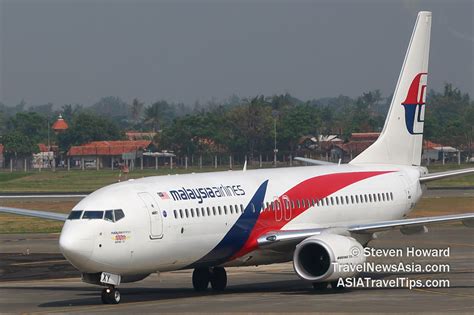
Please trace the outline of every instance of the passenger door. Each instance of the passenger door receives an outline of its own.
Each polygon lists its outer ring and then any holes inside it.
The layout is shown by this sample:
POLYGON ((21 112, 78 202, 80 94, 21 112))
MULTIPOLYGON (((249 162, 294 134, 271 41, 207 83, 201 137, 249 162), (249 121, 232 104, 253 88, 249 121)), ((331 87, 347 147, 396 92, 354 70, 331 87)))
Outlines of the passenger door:
POLYGON ((155 239, 162 238, 163 234, 163 223, 160 210, 155 200, 150 194, 146 192, 141 192, 143 193, 138 193, 139 198, 141 199, 143 203, 145 208, 148 213, 150 221, 150 238, 155 239))

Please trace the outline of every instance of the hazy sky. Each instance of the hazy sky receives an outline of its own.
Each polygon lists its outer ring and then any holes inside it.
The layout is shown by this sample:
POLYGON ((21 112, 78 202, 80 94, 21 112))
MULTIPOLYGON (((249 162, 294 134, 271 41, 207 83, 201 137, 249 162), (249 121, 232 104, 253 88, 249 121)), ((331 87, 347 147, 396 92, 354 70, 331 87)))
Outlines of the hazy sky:
POLYGON ((220 100, 235 94, 242 97, 269 95, 288 92, 304 100, 342 94, 355 96, 372 89, 380 89, 384 95, 392 94, 418 10, 433 10, 429 87, 441 91, 444 82, 450 82, 463 91, 474 95, 474 8, 474 0, 414 1, 140 1, 0 0, 0 102, 13 106, 23 99, 30 105, 52 102, 58 107, 66 103, 94 104, 101 96, 118 96, 129 102, 136 97, 148 103, 160 99, 177 102, 193 103, 197 100, 204 102, 214 97, 220 100))

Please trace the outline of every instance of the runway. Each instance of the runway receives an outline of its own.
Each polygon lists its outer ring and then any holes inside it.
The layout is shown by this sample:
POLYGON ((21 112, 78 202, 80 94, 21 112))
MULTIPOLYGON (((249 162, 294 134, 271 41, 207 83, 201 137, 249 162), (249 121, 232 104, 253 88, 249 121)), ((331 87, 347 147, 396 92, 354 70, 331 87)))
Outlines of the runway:
MULTIPOLYGON (((160 275, 154 274, 141 282, 121 285, 122 301, 119 305, 102 305, 100 299, 100 288, 82 283, 78 272, 63 259, 58 250, 57 241, 58 235, 51 234, 21 235, 0 235, 0 312, 29 313, 177 313, 188 312, 211 313, 234 312, 275 312, 279 313, 300 312, 460 312, 474 313, 474 230, 457 225, 432 227, 426 235, 402 236, 398 231, 390 232, 369 244, 374 248, 405 248, 410 245, 419 248, 450 248, 450 256, 441 258, 429 257, 403 258, 404 262, 437 263, 449 264, 450 270, 445 273, 410 273, 395 275, 391 273, 366 273, 361 276, 377 279, 392 279, 402 276, 411 279, 448 279, 450 286, 446 288, 418 288, 414 289, 385 287, 379 288, 370 287, 346 289, 340 292, 329 289, 322 292, 313 291, 311 284, 300 280, 294 273, 291 263, 276 265, 239 268, 228 268, 228 287, 224 293, 195 293, 191 284, 191 270, 166 273, 160 275)), ((380 262, 399 262, 401 258, 382 258, 368 258, 380 262)))

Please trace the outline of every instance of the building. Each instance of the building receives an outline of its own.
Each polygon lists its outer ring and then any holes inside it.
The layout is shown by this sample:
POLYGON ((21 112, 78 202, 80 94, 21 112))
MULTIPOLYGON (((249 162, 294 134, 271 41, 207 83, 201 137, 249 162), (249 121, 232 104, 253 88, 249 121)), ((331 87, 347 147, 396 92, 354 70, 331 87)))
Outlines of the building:
POLYGON ((143 165, 143 152, 148 149, 152 142, 149 140, 122 140, 120 141, 95 141, 79 146, 72 146, 67 153, 68 159, 68 168, 73 167, 78 167, 82 169, 91 168, 97 169, 104 168, 117 168, 121 163, 125 163, 133 168, 138 159, 142 167, 143 165))
POLYGON ((449 161, 456 162, 460 163, 460 150, 453 147, 435 143, 428 140, 424 140, 423 147, 422 161, 426 162, 428 164, 432 162, 440 161, 445 162, 449 161))
POLYGON ((61 114, 60 114, 57 120, 53 123, 52 127, 53 131, 57 134, 65 131, 68 129, 68 125, 64 119, 63 119, 61 114))
POLYGON ((347 162, 351 160, 356 156, 366 149, 378 139, 380 133, 374 132, 368 132, 366 133, 352 133, 351 137, 350 137, 348 142, 344 143, 341 142, 335 143, 331 146, 330 151, 331 160, 336 161, 340 159, 344 162, 347 162))
POLYGON ((57 154, 58 147, 56 146, 49 146, 49 148, 46 144, 40 143, 38 144, 39 152, 32 155, 32 164, 31 164, 33 169, 39 169, 50 168, 54 169, 56 167, 55 156, 55 151, 57 154))

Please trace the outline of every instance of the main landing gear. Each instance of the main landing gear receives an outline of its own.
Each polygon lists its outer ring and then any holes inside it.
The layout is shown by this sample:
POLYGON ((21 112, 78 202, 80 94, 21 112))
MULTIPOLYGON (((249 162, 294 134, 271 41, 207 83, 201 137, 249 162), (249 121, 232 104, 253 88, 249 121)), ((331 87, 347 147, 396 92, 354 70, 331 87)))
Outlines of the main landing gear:
POLYGON ((195 268, 193 273, 192 280, 193 286, 196 291, 201 292, 207 290, 210 282, 213 291, 222 291, 226 288, 227 282, 227 277, 225 269, 222 267, 215 267, 211 268, 205 267, 195 268))
POLYGON ((105 304, 117 304, 119 303, 121 298, 120 293, 118 289, 112 286, 103 289, 101 295, 102 302, 105 304))

